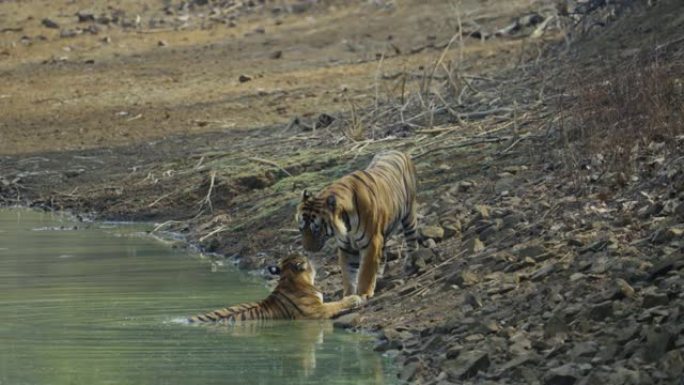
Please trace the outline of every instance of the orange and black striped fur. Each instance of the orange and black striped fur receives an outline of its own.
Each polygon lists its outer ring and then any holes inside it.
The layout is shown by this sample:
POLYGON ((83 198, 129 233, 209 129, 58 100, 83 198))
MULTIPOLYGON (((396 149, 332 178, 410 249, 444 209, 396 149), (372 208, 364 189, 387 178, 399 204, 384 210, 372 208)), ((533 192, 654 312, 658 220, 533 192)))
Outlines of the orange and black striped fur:
POLYGON ((348 296, 337 302, 324 303, 322 293, 314 287, 315 269, 308 259, 302 255, 294 254, 283 259, 278 267, 270 267, 271 273, 279 274, 280 278, 276 288, 267 298, 260 302, 241 304, 188 318, 188 322, 219 322, 232 323, 241 321, 303 319, 311 320, 322 319, 329 319, 344 311, 359 306, 363 301, 358 295, 348 296))
POLYGON ((415 167, 409 156, 398 151, 389 151, 376 155, 366 169, 351 173, 330 184, 314 196, 305 190, 302 196, 302 200, 297 209, 296 219, 302 234, 302 241, 304 248, 310 251, 319 251, 329 237, 335 237, 344 288, 344 295, 358 294, 365 298, 372 297, 374 293, 377 273, 381 263, 386 238, 401 225, 409 253, 409 257, 405 262, 405 269, 413 268, 412 254, 417 248, 416 191, 417 187, 415 167))

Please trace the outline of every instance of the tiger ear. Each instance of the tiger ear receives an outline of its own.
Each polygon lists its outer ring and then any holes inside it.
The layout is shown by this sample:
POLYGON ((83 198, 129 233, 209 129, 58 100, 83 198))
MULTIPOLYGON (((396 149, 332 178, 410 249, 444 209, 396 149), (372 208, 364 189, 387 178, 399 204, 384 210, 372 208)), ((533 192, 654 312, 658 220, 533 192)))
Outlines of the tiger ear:
POLYGON ((279 267, 277 266, 268 266, 268 270, 270 274, 275 275, 280 275, 281 271, 279 267))
POLYGON ((305 189, 302 193, 302 201, 304 201, 304 202, 308 200, 312 197, 312 195, 309 191, 305 189))
POLYGON ((327 207, 328 205, 329 210, 334 211, 334 210, 336 206, 336 199, 335 195, 329 195, 326 201, 327 207))
POLYGON ((305 262, 301 261, 303 262, 299 262, 295 265, 295 269, 300 272, 305 271, 305 266, 304 268, 305 262))

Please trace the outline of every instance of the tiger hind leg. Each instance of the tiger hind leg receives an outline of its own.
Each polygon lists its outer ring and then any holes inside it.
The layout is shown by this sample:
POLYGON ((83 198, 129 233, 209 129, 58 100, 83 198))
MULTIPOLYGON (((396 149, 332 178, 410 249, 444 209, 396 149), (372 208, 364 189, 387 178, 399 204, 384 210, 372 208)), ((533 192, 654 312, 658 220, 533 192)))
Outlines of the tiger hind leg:
POLYGON ((407 272, 413 272, 415 269, 415 253, 418 248, 418 237, 416 204, 412 204, 410 209, 406 216, 402 220, 402 226, 405 242, 407 246, 407 254, 404 263, 404 270, 407 272))

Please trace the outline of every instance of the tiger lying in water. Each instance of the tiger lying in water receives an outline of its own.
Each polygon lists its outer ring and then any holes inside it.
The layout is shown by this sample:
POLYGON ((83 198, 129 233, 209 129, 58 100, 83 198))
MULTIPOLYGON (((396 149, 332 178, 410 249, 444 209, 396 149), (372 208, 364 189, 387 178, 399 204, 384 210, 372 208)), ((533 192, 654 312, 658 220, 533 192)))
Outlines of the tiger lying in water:
POLYGON ((404 264, 406 271, 414 268, 412 256, 417 247, 416 220, 416 191, 417 187, 415 167, 408 155, 397 151, 389 151, 375 156, 369 166, 365 169, 348 174, 324 188, 314 196, 305 190, 297 210, 296 217, 302 237, 302 243, 305 249, 312 251, 320 250, 328 238, 335 237, 344 288, 344 295, 358 294, 366 298, 374 295, 377 274, 383 253, 386 238, 401 224, 408 249, 409 257, 404 264))
POLYGON ((274 291, 265 299, 257 303, 245 303, 188 318, 188 322, 218 322, 233 323, 241 321, 303 319, 311 320, 324 319, 329 319, 342 312, 360 306, 363 301, 360 296, 354 295, 348 296, 337 302, 324 303, 322 293, 314 287, 315 271, 313 266, 306 257, 296 254, 284 258, 280 263, 280 267, 270 267, 271 273, 281 275, 274 291))

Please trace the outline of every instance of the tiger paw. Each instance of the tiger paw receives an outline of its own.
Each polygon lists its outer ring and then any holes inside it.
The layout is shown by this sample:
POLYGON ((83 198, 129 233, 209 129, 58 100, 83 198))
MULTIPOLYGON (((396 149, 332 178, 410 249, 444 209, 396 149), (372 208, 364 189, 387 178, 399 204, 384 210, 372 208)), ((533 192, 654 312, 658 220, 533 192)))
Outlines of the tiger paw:
POLYGON ((344 298, 344 300, 348 302, 352 308, 357 308, 361 306, 367 302, 368 301, 364 298, 358 295, 351 295, 344 298))

